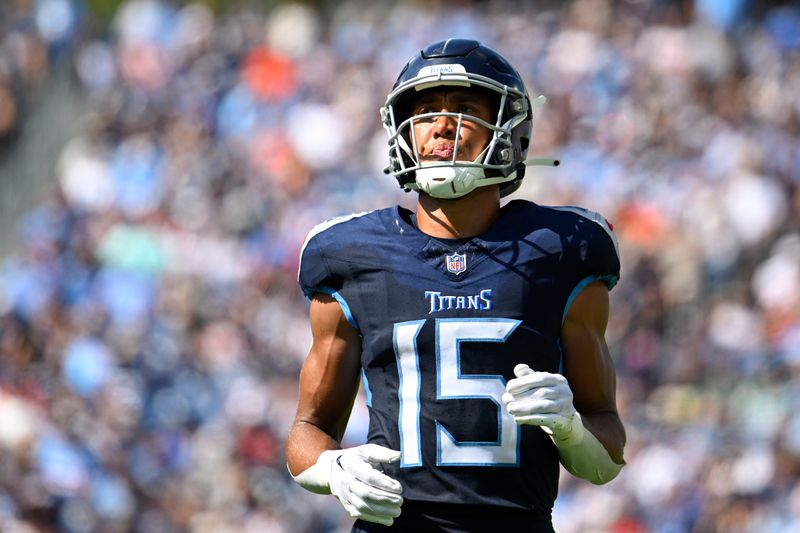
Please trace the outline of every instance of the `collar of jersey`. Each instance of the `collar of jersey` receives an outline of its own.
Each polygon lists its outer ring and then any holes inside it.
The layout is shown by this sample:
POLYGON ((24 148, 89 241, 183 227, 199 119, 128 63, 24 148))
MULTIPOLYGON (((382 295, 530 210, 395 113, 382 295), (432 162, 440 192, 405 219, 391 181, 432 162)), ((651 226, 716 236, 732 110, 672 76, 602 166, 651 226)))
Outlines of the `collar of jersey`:
POLYGON ((491 249, 493 243, 500 242, 506 242, 514 239, 517 232, 520 228, 516 227, 512 216, 508 216, 522 205, 524 201, 513 200, 501 208, 501 214, 489 229, 483 234, 467 238, 457 238, 453 239, 433 237, 419 230, 416 224, 416 214, 412 211, 401 206, 396 206, 392 213, 396 218, 400 233, 407 237, 411 235, 417 235, 426 241, 435 240, 455 250, 470 242, 478 243, 491 249))
POLYGON ((417 228, 415 223, 416 217, 413 212, 401 206, 397 206, 395 210, 390 210, 393 219, 389 222, 399 234, 399 240, 405 244, 416 257, 440 273, 455 281, 465 279, 472 270, 485 260, 490 257, 495 250, 514 238, 514 231, 513 224, 509 224, 511 218, 506 215, 516 207, 513 201, 502 208, 500 218, 483 234, 469 238, 457 239, 448 239, 436 238, 424 233, 417 228), (450 253, 467 253, 467 267, 465 271, 457 274, 447 271, 444 265, 444 256, 450 253))

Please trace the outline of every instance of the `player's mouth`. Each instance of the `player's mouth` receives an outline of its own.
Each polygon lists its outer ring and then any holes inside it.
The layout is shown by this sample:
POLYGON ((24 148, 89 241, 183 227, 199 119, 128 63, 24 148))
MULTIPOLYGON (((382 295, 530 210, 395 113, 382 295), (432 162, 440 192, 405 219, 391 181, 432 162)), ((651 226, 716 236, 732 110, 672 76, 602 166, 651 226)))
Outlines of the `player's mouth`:
POLYGON ((452 159, 454 152, 454 147, 450 145, 440 145, 433 148, 429 154, 426 154, 425 159, 428 160, 447 160, 452 159))

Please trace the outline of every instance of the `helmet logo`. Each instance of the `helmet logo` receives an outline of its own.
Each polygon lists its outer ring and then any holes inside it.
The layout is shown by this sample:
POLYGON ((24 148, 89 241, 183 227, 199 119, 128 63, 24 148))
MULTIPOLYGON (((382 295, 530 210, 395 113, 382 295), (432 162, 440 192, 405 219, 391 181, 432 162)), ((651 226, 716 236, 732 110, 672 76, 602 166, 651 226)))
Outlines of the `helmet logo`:
POLYGON ((436 65, 431 65, 423 67, 418 73, 416 77, 421 77, 442 74, 466 74, 466 70, 464 66, 460 64, 438 64, 436 65))
POLYGON ((462 254, 454 253, 454 254, 446 256, 446 262, 447 270, 452 273, 457 274, 463 273, 466 269, 466 255, 462 254))

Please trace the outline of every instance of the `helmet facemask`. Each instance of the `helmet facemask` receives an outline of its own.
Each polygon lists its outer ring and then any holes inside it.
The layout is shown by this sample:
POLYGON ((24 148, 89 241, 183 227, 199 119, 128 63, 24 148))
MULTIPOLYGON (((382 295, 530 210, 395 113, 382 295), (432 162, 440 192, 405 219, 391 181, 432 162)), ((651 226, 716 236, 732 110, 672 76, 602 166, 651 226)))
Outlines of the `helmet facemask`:
MULTIPOLYGON (((461 65, 438 65, 435 73, 420 75, 396 87, 388 97, 386 103, 381 109, 382 122, 389 136, 390 163, 385 172, 392 174, 405 190, 420 190, 438 198, 456 198, 466 195, 477 187, 511 182, 522 177, 525 155, 514 142, 514 129, 531 117, 531 110, 527 94, 482 75, 467 73, 461 65), (437 112, 411 115, 409 103, 419 98, 421 91, 437 87, 470 87, 487 93, 497 101, 495 120, 493 124, 473 115, 463 113, 437 112), (414 126, 419 120, 434 120, 442 116, 449 117, 456 122, 454 137, 453 155, 449 160, 421 161, 414 126), (491 135, 488 143, 473 161, 459 159, 462 125, 467 121, 488 129, 491 135), (445 73, 445 69, 456 72, 445 73)), ((523 149, 527 150, 527 138, 523 149)))

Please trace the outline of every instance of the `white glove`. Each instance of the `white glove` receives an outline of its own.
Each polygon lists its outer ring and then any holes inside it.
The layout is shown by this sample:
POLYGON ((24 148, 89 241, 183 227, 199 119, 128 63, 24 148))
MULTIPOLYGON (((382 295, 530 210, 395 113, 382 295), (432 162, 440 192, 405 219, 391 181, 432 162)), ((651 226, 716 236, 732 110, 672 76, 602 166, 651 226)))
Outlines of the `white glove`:
POLYGON ((401 452, 374 444, 367 444, 361 446, 340 450, 329 450, 322 453, 315 464, 294 478, 303 487, 314 492, 321 492, 326 486, 336 496, 351 517, 388 526, 392 525, 394 518, 400 515, 403 500, 401 484, 375 468, 382 463, 394 463, 400 460, 401 452))
POLYGON ((508 382, 502 400, 508 411, 513 417, 516 423, 540 426, 551 438, 558 448, 561 464, 572 474, 596 484, 603 484, 613 479, 618 475, 624 464, 618 464, 613 461, 605 448, 590 431, 585 430, 580 414, 575 410, 573 403, 573 394, 566 380, 562 375, 543 372, 536 372, 524 364, 518 364, 514 369, 514 373, 517 377, 508 382))
POLYGON ((517 364, 514 369, 515 379, 508 381, 502 400, 509 414, 513 416, 516 423, 540 426, 544 431, 548 433, 559 447, 579 444, 583 439, 584 428, 581 420, 573 404, 573 394, 564 375, 545 372, 535 372, 527 364, 517 364))

